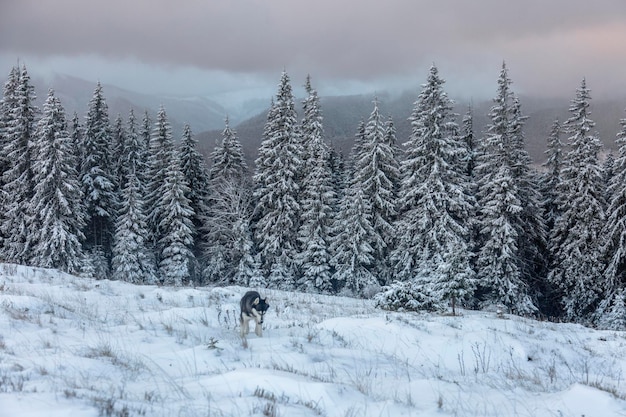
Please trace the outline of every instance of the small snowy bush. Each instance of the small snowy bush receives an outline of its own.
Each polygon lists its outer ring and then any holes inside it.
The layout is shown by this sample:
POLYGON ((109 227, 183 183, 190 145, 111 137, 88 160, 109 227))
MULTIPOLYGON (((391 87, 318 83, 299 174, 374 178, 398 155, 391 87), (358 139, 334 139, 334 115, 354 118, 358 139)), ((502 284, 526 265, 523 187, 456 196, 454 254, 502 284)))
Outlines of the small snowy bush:
POLYGON ((388 310, 397 311, 435 311, 440 309, 437 299, 430 292, 427 286, 412 281, 404 282, 397 281, 392 284, 383 288, 384 289, 373 298, 377 307, 388 310))

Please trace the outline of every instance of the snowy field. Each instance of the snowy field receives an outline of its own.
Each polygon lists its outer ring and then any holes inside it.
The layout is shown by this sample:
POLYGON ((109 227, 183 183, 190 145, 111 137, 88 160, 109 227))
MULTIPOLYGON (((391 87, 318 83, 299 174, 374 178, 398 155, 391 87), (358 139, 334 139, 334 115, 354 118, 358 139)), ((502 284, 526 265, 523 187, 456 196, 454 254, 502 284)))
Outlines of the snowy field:
POLYGON ((195 416, 330 416, 347 417, 370 416, 551 416, 594 417, 626 416, 626 332, 597 331, 576 325, 541 322, 485 312, 463 311, 460 317, 426 314, 392 313, 375 309, 370 301, 265 290, 270 306, 262 339, 250 333, 246 349, 238 334, 238 301, 245 288, 166 288, 78 278, 53 271, 0 264, 0 417, 195 416))

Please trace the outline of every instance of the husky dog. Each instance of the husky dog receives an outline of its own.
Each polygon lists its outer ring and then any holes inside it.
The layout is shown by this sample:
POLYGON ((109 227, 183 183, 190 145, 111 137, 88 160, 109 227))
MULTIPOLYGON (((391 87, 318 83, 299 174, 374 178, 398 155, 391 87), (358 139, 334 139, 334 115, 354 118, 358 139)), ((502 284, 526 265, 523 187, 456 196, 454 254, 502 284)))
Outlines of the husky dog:
POLYGON ((240 316, 240 325, 241 337, 245 338, 249 331, 249 320, 255 320, 255 334, 260 337, 262 336, 262 331, 263 317, 270 305, 266 303, 267 298, 263 299, 257 291, 247 291, 241 299, 240 304, 241 309, 240 316))

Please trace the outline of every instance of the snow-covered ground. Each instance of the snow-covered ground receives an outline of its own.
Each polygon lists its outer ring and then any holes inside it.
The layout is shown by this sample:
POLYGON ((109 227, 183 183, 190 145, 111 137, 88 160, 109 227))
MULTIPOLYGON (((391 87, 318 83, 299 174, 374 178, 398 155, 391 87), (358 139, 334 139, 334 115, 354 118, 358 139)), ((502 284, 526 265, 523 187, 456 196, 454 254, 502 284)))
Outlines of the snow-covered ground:
POLYGON ((280 416, 284 417, 315 416, 359 417, 364 416, 551 416, 593 417, 626 416, 626 332, 597 331, 576 325, 548 323, 485 312, 463 311, 461 317, 408 313, 392 313, 375 309, 371 301, 266 290, 270 306, 262 339, 251 333, 245 348, 238 334, 238 301, 246 288, 166 288, 78 278, 54 271, 0 264, 0 417, 135 416, 280 416))

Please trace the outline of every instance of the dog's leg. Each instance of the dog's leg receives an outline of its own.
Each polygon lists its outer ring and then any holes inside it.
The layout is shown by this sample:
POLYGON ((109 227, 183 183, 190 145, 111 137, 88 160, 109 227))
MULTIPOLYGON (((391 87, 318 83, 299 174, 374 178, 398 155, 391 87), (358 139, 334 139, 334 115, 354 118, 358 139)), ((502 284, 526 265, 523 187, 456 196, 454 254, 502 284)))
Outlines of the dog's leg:
POLYGON ((241 327, 240 331, 242 339, 243 337, 244 339, 249 332, 249 320, 251 320, 247 317, 242 317, 241 322, 241 327))
POLYGON ((258 337, 262 337, 262 326, 257 320, 255 327, 255 333, 258 337))

